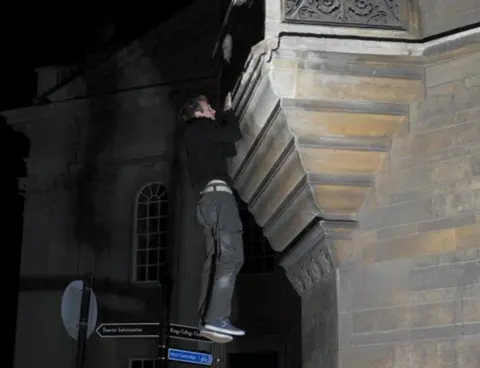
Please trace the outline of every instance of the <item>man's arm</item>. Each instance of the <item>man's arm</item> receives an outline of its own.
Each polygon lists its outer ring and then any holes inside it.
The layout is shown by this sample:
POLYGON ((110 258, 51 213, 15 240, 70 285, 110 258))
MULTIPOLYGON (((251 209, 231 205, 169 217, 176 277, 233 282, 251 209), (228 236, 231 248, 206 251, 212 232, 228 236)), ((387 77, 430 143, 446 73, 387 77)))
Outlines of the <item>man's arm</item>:
POLYGON ((210 139, 226 143, 233 143, 239 140, 242 136, 237 120, 234 114, 232 108, 232 104, 231 95, 229 92, 226 97, 223 112, 221 116, 222 122, 216 126, 213 124, 208 127, 202 130, 201 134, 206 136, 210 139))
POLYGON ((228 110, 223 113, 222 120, 222 125, 216 129, 221 130, 221 134, 224 142, 235 142, 239 140, 242 136, 240 128, 237 120, 232 110, 228 110))
POLYGON ((232 103, 231 93, 229 92, 226 96, 225 100, 224 105, 222 120, 223 125, 222 126, 223 132, 221 133, 229 139, 223 141, 227 142, 236 142, 242 137, 238 122, 233 112, 232 103))

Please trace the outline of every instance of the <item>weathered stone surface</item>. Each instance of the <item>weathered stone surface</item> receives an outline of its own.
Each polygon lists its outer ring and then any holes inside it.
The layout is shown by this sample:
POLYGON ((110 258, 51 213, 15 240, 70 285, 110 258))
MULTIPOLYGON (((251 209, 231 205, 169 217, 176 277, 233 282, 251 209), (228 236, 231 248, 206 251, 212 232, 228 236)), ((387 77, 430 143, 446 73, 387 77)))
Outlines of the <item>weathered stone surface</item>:
POLYGON ((299 98, 305 98, 325 100, 347 99, 374 101, 397 102, 409 102, 413 100, 418 96, 419 88, 419 84, 417 80, 413 80, 398 78, 352 76, 344 75, 331 75, 325 74, 320 71, 303 70, 298 72, 295 96, 299 98))
POLYGON ((480 263, 473 261, 458 264, 446 265, 442 265, 421 269, 414 269, 410 272, 409 279, 410 290, 417 290, 432 289, 445 288, 457 286, 472 285, 479 282, 480 278, 480 263))
POLYGON ((368 247, 363 250, 363 260, 367 262, 375 262, 406 258, 406 259, 420 257, 425 255, 448 252, 456 249, 456 245, 453 230, 450 229, 446 230, 424 233, 380 242, 368 247))
POLYGON ((472 55, 458 57, 446 63, 441 63, 428 67, 426 71, 426 84, 428 88, 434 86, 458 80, 475 75, 480 73, 480 54, 476 53, 470 54, 472 55))

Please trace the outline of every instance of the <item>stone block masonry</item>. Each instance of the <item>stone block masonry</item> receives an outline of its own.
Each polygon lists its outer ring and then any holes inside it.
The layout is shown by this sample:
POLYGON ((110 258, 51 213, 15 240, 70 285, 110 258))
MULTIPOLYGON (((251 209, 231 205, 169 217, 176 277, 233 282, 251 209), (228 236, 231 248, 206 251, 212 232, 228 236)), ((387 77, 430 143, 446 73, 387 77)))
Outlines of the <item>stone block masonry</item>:
POLYGON ((354 235, 355 253, 350 264, 339 268, 338 303, 341 329, 340 340, 340 367, 455 367, 480 368, 480 53, 476 52, 427 66, 425 70, 425 99, 411 103, 408 126, 393 140, 391 152, 375 179, 375 188, 367 199, 359 215, 360 229, 354 235))

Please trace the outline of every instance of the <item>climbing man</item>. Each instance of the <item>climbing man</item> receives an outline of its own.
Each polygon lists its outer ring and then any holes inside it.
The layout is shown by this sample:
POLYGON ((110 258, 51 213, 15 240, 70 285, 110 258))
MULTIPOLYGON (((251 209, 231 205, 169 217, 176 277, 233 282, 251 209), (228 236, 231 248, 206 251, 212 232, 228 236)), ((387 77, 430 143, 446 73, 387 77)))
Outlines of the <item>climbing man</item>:
POLYGON ((244 260, 242 234, 243 230, 236 201, 231 185, 227 167, 227 158, 236 155, 235 142, 241 138, 241 133, 232 110, 232 103, 230 92, 226 97, 223 111, 220 121, 216 121, 216 113, 205 96, 198 96, 187 101, 182 110, 182 118, 186 124, 183 137, 187 155, 191 181, 197 202, 196 215, 204 230, 206 245, 206 257, 201 281, 199 313, 200 317, 200 331, 201 335, 215 342, 224 343, 232 341, 233 336, 241 336, 246 333, 230 323, 231 305, 236 279, 244 260))

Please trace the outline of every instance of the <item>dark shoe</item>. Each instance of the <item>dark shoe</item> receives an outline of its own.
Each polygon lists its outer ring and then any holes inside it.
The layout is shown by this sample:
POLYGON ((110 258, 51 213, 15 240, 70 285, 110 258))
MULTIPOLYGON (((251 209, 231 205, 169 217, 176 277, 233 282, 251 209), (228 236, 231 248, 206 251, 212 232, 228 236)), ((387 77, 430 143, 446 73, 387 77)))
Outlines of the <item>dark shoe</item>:
POLYGON ((216 343, 228 343, 232 341, 233 337, 229 335, 224 334, 209 330, 203 327, 200 331, 200 336, 204 337, 216 343))
POLYGON ((209 330, 212 331, 219 333, 224 334, 235 336, 241 336, 245 335, 245 331, 241 330, 242 329, 237 328, 230 323, 228 319, 225 319, 218 322, 207 322, 204 327, 209 330))

